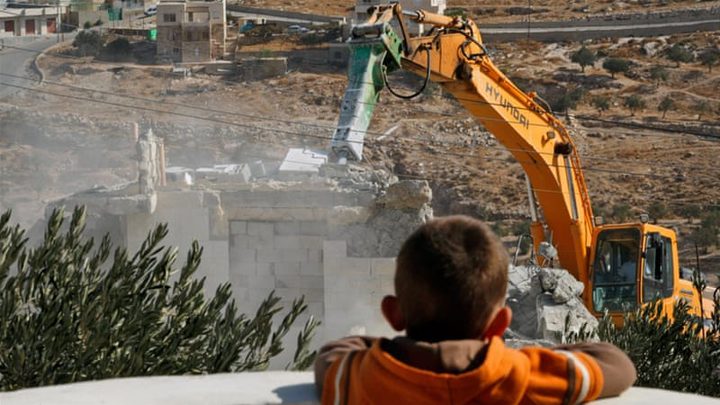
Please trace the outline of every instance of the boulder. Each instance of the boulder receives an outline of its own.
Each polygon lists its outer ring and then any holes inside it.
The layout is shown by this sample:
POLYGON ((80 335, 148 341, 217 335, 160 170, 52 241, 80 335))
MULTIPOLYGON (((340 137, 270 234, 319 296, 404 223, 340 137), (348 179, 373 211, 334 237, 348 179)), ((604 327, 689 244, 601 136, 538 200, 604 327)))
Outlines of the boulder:
POLYGON ((570 273, 563 269, 555 269, 541 268, 539 274, 539 276, 543 290, 544 291, 552 292, 552 296, 556 304, 562 304, 566 303, 574 298, 580 297, 584 290, 584 285, 573 277, 570 273))
POLYGON ((379 199, 379 203, 383 204, 386 209, 416 209, 421 208, 432 200, 432 191, 427 181, 423 180, 407 180, 405 181, 400 181, 391 185, 387 189, 386 194, 379 199))

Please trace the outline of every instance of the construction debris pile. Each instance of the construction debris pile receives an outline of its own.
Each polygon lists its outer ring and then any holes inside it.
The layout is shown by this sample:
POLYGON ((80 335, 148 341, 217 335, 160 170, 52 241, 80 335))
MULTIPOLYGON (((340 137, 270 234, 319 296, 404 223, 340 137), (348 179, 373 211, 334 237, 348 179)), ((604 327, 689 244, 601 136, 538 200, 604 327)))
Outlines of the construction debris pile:
POLYGON ((594 328, 599 323, 584 305, 581 296, 585 286, 564 269, 541 268, 534 266, 510 266, 507 304, 513 309, 513 320, 510 328, 517 336, 511 336, 518 339, 541 340, 553 342, 561 342, 570 331, 578 332, 584 325, 594 328))

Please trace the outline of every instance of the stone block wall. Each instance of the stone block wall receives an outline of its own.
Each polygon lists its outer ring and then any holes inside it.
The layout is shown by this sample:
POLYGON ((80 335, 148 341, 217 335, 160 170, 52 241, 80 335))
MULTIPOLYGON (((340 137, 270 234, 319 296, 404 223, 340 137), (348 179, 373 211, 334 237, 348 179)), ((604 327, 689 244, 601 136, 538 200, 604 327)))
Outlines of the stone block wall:
POLYGON ((343 241, 326 241, 323 246, 324 302, 325 311, 323 337, 325 341, 355 334, 382 336, 391 336, 395 334, 385 321, 380 310, 380 304, 383 296, 394 293, 393 283, 395 264, 395 258, 381 258, 347 257, 347 243, 343 241))
POLYGON ((169 226, 169 233, 164 241, 164 245, 178 247, 178 267, 184 263, 185 257, 193 241, 197 240, 203 248, 202 261, 197 273, 198 277, 206 277, 205 294, 213 294, 219 285, 229 281, 229 262, 228 241, 218 237, 213 231, 213 209, 202 191, 159 191, 158 196, 158 202, 154 213, 141 213, 129 214, 125 216, 125 225, 126 245, 131 253, 136 251, 147 235, 158 224, 166 222, 169 226))
POLYGON ((323 300, 323 282, 322 251, 326 226, 324 222, 309 221, 230 221, 229 255, 230 273, 230 280, 233 286, 233 293, 240 309, 245 312, 253 312, 273 289, 283 305, 289 306, 293 300, 304 295, 308 304, 308 312, 322 320, 324 315, 323 300))

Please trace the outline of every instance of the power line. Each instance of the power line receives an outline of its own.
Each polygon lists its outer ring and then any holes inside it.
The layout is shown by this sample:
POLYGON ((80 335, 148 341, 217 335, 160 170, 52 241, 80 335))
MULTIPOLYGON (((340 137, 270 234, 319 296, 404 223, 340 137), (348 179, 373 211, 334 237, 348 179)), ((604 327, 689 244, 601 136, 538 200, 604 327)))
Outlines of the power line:
MULTIPOLYGON (((504 105, 487 101, 474 99, 460 98, 453 96, 455 100, 479 104, 494 106, 504 107, 504 105)), ((415 108, 417 112, 425 114, 433 114, 453 117, 455 116, 447 113, 436 112, 420 109, 409 104, 415 108)), ((491 117, 484 117, 474 116, 475 118, 489 120, 496 120, 510 123, 519 124, 521 123, 502 119, 498 119, 491 117)), ((6 46, 6 48, 19 49, 39 54, 44 52, 31 49, 14 46, 6 46)), ((82 59, 81 57, 72 55, 55 54, 52 56, 71 59, 82 59)), ((677 131, 658 128, 647 128, 655 131, 677 133, 685 133, 677 131)), ((522 106, 514 106, 517 110, 532 112, 536 113, 538 111, 522 106)), ((237 82, 224 79, 217 79, 216 82, 237 85, 237 82)), ((533 126, 543 127, 551 129, 556 129, 552 126, 547 124, 529 124, 533 126)), ((174 73, 160 70, 156 70, 155 72, 172 77, 174 73)), ((665 120, 668 122, 687 123, 687 121, 671 120, 665 120)), ((373 106, 377 104, 359 101, 358 104, 364 104, 373 106)), ((545 112, 556 118, 555 114, 549 110, 545 112)), ((364 84, 375 84, 373 83, 361 82, 364 84)), ((690 122, 700 122, 697 119, 690 122)), ((690 133, 689 135, 701 136, 699 135, 690 133)), ((629 135, 633 133, 625 133, 629 135)))
MULTIPOLYGON (((292 120, 285 120, 272 117, 268 117, 242 113, 219 110, 208 108, 186 105, 181 103, 169 102, 162 100, 116 93, 49 81, 44 81, 43 83, 87 92, 91 92, 110 96, 135 100, 156 104, 174 105, 183 108, 191 109, 218 114, 224 114, 257 119, 263 121, 280 122, 291 125, 295 124, 306 125, 311 127, 331 129, 336 128, 326 125, 315 124, 292 120)), ((485 148, 513 152, 532 153, 536 153, 540 155, 555 156, 553 152, 545 152, 528 149, 515 148, 495 146, 485 146, 485 148)), ((415 142, 428 141, 435 142, 443 146, 466 146, 463 144, 444 141, 434 141, 432 135, 424 138, 424 139, 416 137, 394 137, 394 139, 403 139, 415 142)), ((0 75, 30 81, 36 81, 35 79, 28 77, 4 73, 0 73, 0 75)), ((604 157, 585 156, 581 154, 582 159, 593 160, 604 160, 604 157)), ((636 161, 614 159, 614 162, 625 162, 631 164, 639 163, 636 161)), ((384 135, 384 133, 370 131, 366 131, 365 134, 384 135)), ((268 128, 250 127, 254 129, 262 129, 266 130, 268 128)), ((347 142, 363 143, 363 141, 349 141, 347 142)), ((320 139, 331 140, 331 138, 319 137, 320 139)), ((292 135, 301 135, 293 131, 292 135)), ((373 141, 369 137, 368 142, 373 141)))
MULTIPOLYGON (((149 102, 156 103, 162 102, 162 100, 150 99, 134 96, 124 95, 81 87, 52 82, 46 82, 52 85, 56 85, 80 90, 119 97, 122 97, 149 102)), ((252 129, 265 130, 269 130, 297 136, 313 137, 327 141, 333 138, 316 135, 304 134, 293 131, 261 127, 246 124, 234 123, 230 124, 252 129)), ((188 106, 177 103, 169 103, 185 108, 197 109, 208 112, 221 113, 244 116, 248 116, 268 121, 273 121, 273 119, 247 114, 238 114, 205 108, 199 107, 188 106)), ((520 152, 527 153, 536 151, 530 150, 488 146, 487 148, 513 152, 520 152)), ((183 116, 183 114, 170 111, 159 110, 151 108, 145 108, 145 110, 156 112, 183 116)), ((0 73, 2 75, 28 80, 33 80, 35 79, 2 73, 0 73)), ((136 106, 128 106, 124 104, 119 104, 107 102, 102 103, 136 109, 136 106)), ((604 170, 610 173, 621 173, 626 174, 628 173, 606 169, 593 169, 596 170, 604 170)), ((204 117, 184 114, 190 118, 207 120, 204 117)), ((288 120, 281 120, 281 122, 296 124, 301 122, 288 120)), ((404 138, 404 139, 416 142, 420 140, 413 138, 404 138)), ((536 152, 540 154, 553 155, 552 153, 536 152)), ((228 122, 213 120, 217 122, 228 124, 228 122)), ((637 162, 629 161, 626 163, 637 164, 637 162)), ((99 102, 98 100, 92 99, 87 101, 99 102)), ((448 142, 444 142, 443 145, 452 145, 448 142)), ((59 96, 65 96, 52 93, 48 93, 59 96)), ((24 88, 20 86, 15 87, 24 88)), ((360 143, 363 141, 356 141, 360 143)))
MULTIPOLYGON (((14 85, 9 86, 42 93, 58 96, 97 102, 103 104, 107 104, 119 107, 123 107, 133 109, 147 110, 154 111, 151 109, 127 105, 116 103, 112 103, 100 100, 95 100, 77 96, 65 95, 14 85)), ((643 173, 630 173, 614 170, 609 170, 593 168, 586 168, 585 171, 606 172, 636 176, 649 177, 660 179, 669 179, 669 176, 654 175, 643 173)), ((237 123, 192 116, 184 114, 169 112, 171 114, 179 115, 187 117, 194 118, 231 125, 241 125, 237 123)), ((449 152, 438 152, 438 154, 449 156, 464 157, 473 157, 471 155, 449 152)), ((554 193, 563 194, 568 193, 557 190, 547 190, 532 188, 537 193, 554 193)), ((691 202, 683 203, 677 200, 666 202, 677 205, 697 205, 698 203, 691 202)), ((400 177, 408 178, 413 177, 424 180, 434 181, 426 177, 422 177, 409 175, 400 175, 400 177)), ((499 158, 486 157, 486 160, 506 161, 505 159, 499 158)), ((308 136, 316 138, 317 136, 299 133, 293 133, 298 136, 308 136)), ((520 161, 517 163, 538 164, 533 162, 524 162, 520 161)), ((653 199, 648 196, 640 199, 648 200, 653 199)), ((156 112, 165 112, 157 110, 156 112)), ((272 144, 267 142, 263 143, 272 144)))
MULTIPOLYGON (((74 99, 109 105, 119 107, 172 115, 228 125, 241 127, 263 131, 271 131, 301 138, 311 138, 328 141, 333 138, 293 131, 274 128, 269 128, 238 123, 233 121, 222 120, 215 118, 194 115, 145 107, 124 104, 95 99, 91 98, 58 93, 22 86, 0 82, 0 84, 33 92, 74 99)), ((591 167, 586 167, 578 170, 601 172, 615 174, 662 179, 674 179, 676 176, 666 176, 654 174, 626 172, 626 171, 606 169, 591 167)), ((565 168, 559 162, 542 164, 532 161, 524 161, 516 159, 517 163, 535 165, 545 167, 549 166, 559 168, 565 168)), ((434 151, 435 154, 447 155, 459 157, 471 157, 471 155, 455 153, 447 151, 434 151)), ((503 158, 495 158, 485 156, 485 160, 507 161, 503 158)))

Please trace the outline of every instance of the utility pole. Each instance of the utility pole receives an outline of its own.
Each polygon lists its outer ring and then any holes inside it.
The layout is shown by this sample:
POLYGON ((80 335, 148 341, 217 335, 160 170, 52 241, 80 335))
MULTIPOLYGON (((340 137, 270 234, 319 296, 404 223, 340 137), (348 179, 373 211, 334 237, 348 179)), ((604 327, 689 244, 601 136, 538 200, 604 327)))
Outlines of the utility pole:
POLYGON ((56 0, 57 2, 57 18, 55 26, 56 32, 57 41, 59 44, 60 40, 60 32, 62 28, 61 16, 60 7, 60 0, 56 0))
POLYGON ((530 23, 532 11, 531 0, 528 0, 528 5, 527 24, 527 39, 529 42, 530 38, 530 23))

